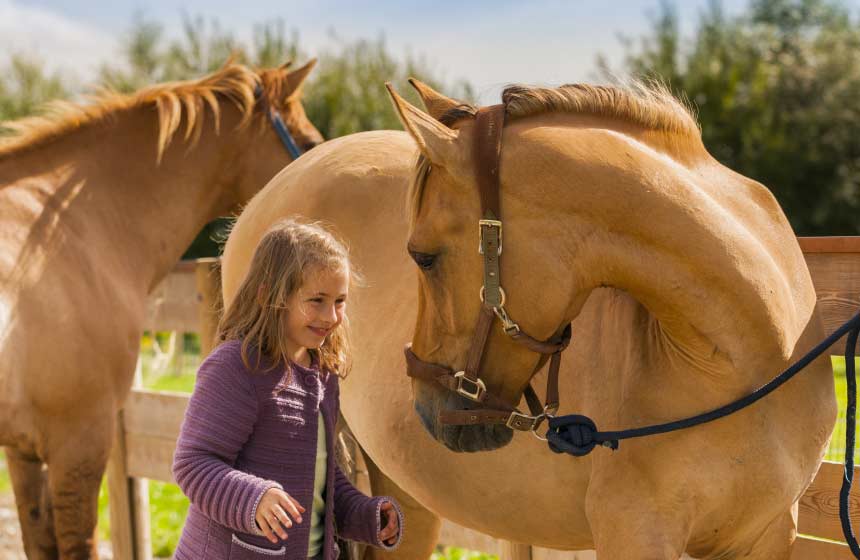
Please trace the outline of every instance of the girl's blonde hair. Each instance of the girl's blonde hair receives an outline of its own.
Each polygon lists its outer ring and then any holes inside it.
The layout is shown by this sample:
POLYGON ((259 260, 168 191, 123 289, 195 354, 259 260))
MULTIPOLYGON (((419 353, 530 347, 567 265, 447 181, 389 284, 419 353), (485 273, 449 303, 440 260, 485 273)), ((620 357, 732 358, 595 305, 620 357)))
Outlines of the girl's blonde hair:
MULTIPOLYGON (((320 271, 346 271, 350 277, 350 286, 355 284, 356 273, 352 270, 346 245, 319 222, 308 222, 293 218, 280 220, 268 230, 256 248, 247 273, 233 301, 223 314, 218 326, 217 337, 218 342, 237 339, 242 341, 241 352, 243 362, 251 370, 259 370, 261 357, 265 356, 275 362, 269 371, 280 364, 290 364, 286 343, 287 314, 296 311, 287 309, 288 298, 302 288, 309 275, 320 271), (251 349, 255 357, 255 364, 250 364, 251 349)), ((347 320, 345 314, 343 323, 328 335, 319 349, 309 349, 315 353, 320 367, 345 378, 349 369, 349 341, 347 320)))

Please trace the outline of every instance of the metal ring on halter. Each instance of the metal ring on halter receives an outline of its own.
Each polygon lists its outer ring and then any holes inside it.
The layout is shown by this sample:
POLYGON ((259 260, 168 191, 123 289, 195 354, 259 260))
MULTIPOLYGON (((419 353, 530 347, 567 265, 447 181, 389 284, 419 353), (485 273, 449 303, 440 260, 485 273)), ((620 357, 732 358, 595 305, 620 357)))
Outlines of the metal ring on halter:
MULTIPOLYGON (((501 295, 501 302, 500 306, 504 306, 506 302, 506 295, 504 290, 500 285, 499 288, 501 295)), ((482 284, 479 294, 480 300, 483 304, 485 293, 485 288, 482 284)))
MULTIPOLYGON (((544 406, 544 412, 538 416, 547 419, 554 418, 555 416, 554 412, 556 412, 558 407, 556 404, 554 407, 555 409, 553 413, 548 413, 547 409, 552 407, 549 405, 544 406)), ((532 435, 539 440, 545 442, 549 439, 538 434, 536 429, 531 431, 532 435)), ((536 428, 541 424, 538 422, 535 428, 536 428)))

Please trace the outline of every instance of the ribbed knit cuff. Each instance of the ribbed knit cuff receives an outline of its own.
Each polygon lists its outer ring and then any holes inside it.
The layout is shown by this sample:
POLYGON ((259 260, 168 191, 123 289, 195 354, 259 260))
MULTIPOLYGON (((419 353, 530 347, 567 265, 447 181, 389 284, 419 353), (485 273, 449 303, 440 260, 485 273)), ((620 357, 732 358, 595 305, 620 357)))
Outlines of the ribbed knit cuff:
POLYGON ((391 551, 399 547, 403 537, 405 520, 401 509, 393 498, 385 496, 378 496, 373 498, 374 504, 374 514, 371 518, 373 521, 374 529, 373 533, 374 537, 371 543, 375 546, 387 551, 391 551), (381 507, 386 502, 391 502, 398 517, 398 532, 394 544, 390 545, 385 544, 380 538, 380 533, 384 526, 381 517, 381 507))

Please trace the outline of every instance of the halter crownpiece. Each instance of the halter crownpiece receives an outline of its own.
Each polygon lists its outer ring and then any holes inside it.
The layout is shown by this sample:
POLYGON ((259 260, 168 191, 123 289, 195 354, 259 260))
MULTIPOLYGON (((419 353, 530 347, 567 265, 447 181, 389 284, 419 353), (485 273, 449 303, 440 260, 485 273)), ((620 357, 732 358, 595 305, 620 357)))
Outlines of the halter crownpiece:
POLYGON ((560 335, 548 341, 540 341, 524 333, 510 317, 505 309, 506 295, 501 285, 500 270, 500 259, 503 249, 503 226, 499 204, 500 183, 499 172, 502 133, 505 122, 505 106, 501 104, 479 109, 476 115, 474 146, 477 180, 481 203, 481 216, 478 221, 479 243, 478 251, 484 262, 483 284, 479 296, 482 304, 464 370, 456 372, 451 368, 423 361, 413 353, 409 344, 405 350, 408 376, 440 383, 444 387, 468 399, 493 408, 439 412, 438 420, 442 423, 455 425, 503 424, 510 428, 535 433, 544 420, 553 416, 558 408, 558 373, 561 352, 569 345, 572 327, 567 326, 560 335), (529 384, 524 392, 531 415, 525 414, 490 392, 479 375, 490 329, 495 318, 499 319, 506 335, 542 356, 531 378, 549 361, 549 366, 545 404, 541 404, 534 389, 529 384))

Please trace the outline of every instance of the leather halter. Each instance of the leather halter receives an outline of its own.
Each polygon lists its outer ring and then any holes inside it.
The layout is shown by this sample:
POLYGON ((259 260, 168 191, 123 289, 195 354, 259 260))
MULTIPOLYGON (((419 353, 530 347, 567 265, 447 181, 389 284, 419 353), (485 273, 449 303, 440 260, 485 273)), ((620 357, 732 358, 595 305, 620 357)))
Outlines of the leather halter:
POLYGON ((482 305, 464 370, 456 372, 448 367, 423 361, 412 352, 410 343, 405 349, 408 376, 439 383, 444 387, 466 398, 490 408, 440 411, 438 420, 443 424, 462 425, 491 424, 503 424, 512 429, 535 432, 543 420, 554 415, 558 408, 558 372, 561 354, 570 341, 571 329, 569 323, 560 335, 548 341, 540 341, 523 332, 505 311, 506 296, 500 281, 500 257, 502 253, 502 224, 499 206, 499 174, 501 139, 505 118, 505 106, 501 104, 482 108, 476 114, 474 149, 476 164, 476 175, 481 201, 481 218, 478 222, 479 230, 479 251, 484 261, 484 279, 480 294, 482 305), (486 385, 480 377, 481 365, 490 329, 497 316, 504 332, 513 339, 542 356, 531 378, 549 361, 546 397, 543 406, 530 384, 526 387, 525 396, 532 415, 524 414, 497 396, 487 391, 486 385))
POLYGON ((293 159, 295 160, 304 153, 298 146, 288 128, 277 110, 271 105, 263 94, 263 89, 259 84, 255 89, 255 97, 258 101, 262 101, 268 118, 282 144, 293 159))

